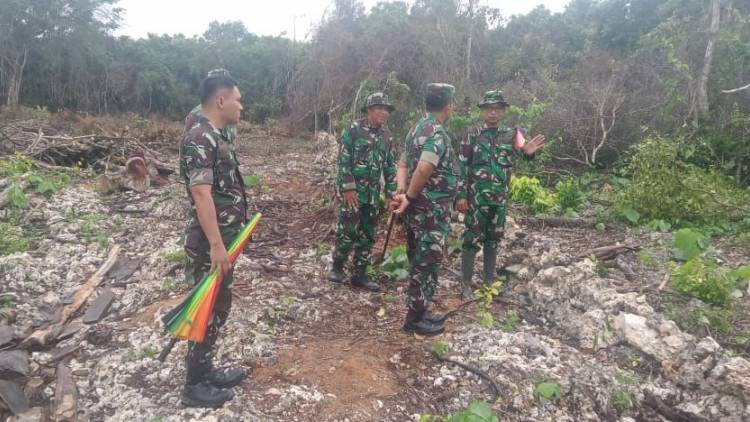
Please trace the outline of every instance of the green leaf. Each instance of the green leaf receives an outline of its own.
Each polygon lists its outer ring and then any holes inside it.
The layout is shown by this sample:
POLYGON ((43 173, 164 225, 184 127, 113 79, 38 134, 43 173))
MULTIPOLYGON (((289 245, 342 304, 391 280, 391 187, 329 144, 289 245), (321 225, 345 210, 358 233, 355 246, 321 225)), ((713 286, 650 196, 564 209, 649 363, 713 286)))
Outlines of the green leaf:
POLYGON ((492 327, 494 323, 494 319, 491 313, 489 312, 482 312, 480 318, 479 325, 483 327, 488 329, 492 328, 492 327))
POLYGON ((24 193, 17 184, 14 183, 11 187, 8 195, 9 199, 10 205, 15 208, 27 208, 29 205, 29 201, 24 193))
POLYGON ((708 243, 703 234, 691 229, 686 228, 678 230, 675 234, 673 244, 676 250, 676 258, 683 260, 689 260, 701 254, 708 247, 708 243))
POLYGON ((595 229, 600 232, 603 232, 606 228, 605 224, 601 222, 600 222, 596 224, 595 229))
POLYGON ((640 219, 640 215, 636 210, 629 206, 622 209, 622 213, 625 218, 632 224, 637 224, 640 219))
POLYGON ((556 381, 540 381, 535 386, 534 393, 536 396, 548 401, 554 401, 559 399, 562 397, 560 384, 556 381))
POLYGON ((448 344, 442 341, 438 341, 433 344, 432 351, 433 354, 438 357, 442 357, 448 349, 448 344))
POLYGON ((468 411, 479 417, 480 417, 486 420, 490 420, 493 416, 491 406, 485 402, 481 401, 474 401, 469 405, 468 411))
POLYGON ((750 266, 748 265, 744 265, 746 266, 741 266, 734 270, 734 273, 736 277, 740 280, 750 280, 750 266))
POLYGON ((657 225, 659 230, 663 232, 669 231, 671 229, 671 225, 669 222, 662 220, 658 220, 657 225))

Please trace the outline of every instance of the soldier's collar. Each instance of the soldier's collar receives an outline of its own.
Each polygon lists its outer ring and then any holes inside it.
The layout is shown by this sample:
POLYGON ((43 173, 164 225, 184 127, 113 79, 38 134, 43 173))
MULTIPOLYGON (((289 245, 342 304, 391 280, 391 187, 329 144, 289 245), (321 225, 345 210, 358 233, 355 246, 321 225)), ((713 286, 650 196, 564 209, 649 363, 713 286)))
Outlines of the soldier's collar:
POLYGON ((209 119, 204 116, 201 116, 199 120, 201 124, 205 124, 209 126, 212 130, 213 132, 217 134, 222 135, 222 131, 215 126, 214 125, 209 119))
POLYGON ((383 126, 376 127, 372 125, 371 124, 368 118, 365 117, 361 126, 372 132, 376 133, 382 130, 383 126))

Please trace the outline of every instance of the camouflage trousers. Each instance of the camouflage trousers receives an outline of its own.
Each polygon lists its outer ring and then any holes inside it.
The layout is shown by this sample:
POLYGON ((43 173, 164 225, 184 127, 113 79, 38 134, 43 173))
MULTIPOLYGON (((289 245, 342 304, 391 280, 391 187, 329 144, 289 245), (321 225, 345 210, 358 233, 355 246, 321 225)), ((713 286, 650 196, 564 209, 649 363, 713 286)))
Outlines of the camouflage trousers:
POLYGON ((407 291, 407 300, 409 309, 418 312, 424 311, 437 289, 437 282, 445 245, 450 231, 450 198, 433 202, 422 197, 407 210, 406 217, 408 254, 410 265, 409 283, 407 291))
MULTIPOLYGON (((226 322, 231 308, 232 298, 231 286, 233 282, 233 270, 225 274, 216 298, 212 317, 204 341, 200 343, 189 341, 186 362, 187 371, 186 384, 194 384, 200 382, 209 371, 213 370, 213 351, 220 329, 226 322)), ((198 223, 188 225, 184 247, 186 253, 185 276, 186 282, 193 286, 202 281, 205 276, 209 274, 211 265, 209 243, 198 223)), ((241 225, 236 225, 220 227, 221 234, 225 245, 228 246, 241 229, 241 225)))
POLYGON ((497 205, 481 206, 476 204, 472 201, 464 218, 465 228, 463 235, 463 250, 478 252, 481 245, 485 245, 491 248, 496 248, 499 241, 503 238, 506 216, 506 204, 497 205))
POLYGON ((334 260, 339 260, 346 261, 350 252, 353 250, 353 262, 356 268, 364 268, 371 264, 371 251, 375 241, 375 232, 377 224, 378 212, 376 205, 364 204, 360 204, 356 209, 348 208, 342 203, 339 208, 338 215, 338 220, 336 232, 336 244, 333 256, 334 260))

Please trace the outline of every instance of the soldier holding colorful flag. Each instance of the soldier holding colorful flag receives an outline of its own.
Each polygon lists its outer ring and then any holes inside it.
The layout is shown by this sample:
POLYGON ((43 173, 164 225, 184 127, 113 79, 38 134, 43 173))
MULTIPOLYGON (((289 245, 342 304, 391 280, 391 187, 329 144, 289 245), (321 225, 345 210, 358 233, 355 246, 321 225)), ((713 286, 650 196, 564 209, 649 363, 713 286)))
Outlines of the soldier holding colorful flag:
POLYGON ((462 275, 464 300, 473 296, 471 282, 473 273, 475 256, 482 245, 484 258, 484 269, 483 280, 486 284, 493 280, 496 266, 497 246, 504 233, 507 200, 514 157, 521 153, 526 157, 531 157, 545 144, 545 137, 539 134, 525 144, 520 142, 523 138, 520 129, 513 129, 501 125, 508 104, 499 90, 493 90, 485 93, 483 101, 477 106, 481 109, 482 122, 469 128, 463 137, 459 149, 460 179, 456 205, 457 210, 465 214, 465 229, 463 237, 462 258, 462 275))
POLYGON ((185 249, 187 260, 185 271, 186 280, 192 284, 198 283, 216 267, 224 278, 216 297, 211 320, 203 342, 189 341, 188 346, 186 383, 181 401, 187 406, 208 407, 219 407, 234 396, 230 388, 240 383, 247 376, 242 369, 215 369, 212 364, 213 348, 218 336, 219 328, 226 322, 231 306, 232 269, 227 247, 238 234, 246 220, 247 203, 232 136, 228 135, 228 128, 239 123, 242 107, 237 82, 226 74, 209 75, 201 84, 201 114, 185 134, 180 146, 180 176, 187 186, 191 207, 185 234, 185 249))

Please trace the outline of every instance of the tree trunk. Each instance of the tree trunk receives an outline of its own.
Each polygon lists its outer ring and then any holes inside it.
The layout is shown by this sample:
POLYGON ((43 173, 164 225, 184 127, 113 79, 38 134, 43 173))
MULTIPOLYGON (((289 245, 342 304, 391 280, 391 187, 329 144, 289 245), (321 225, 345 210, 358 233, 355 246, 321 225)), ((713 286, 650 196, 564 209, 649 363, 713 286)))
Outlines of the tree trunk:
POLYGON ((716 38, 717 38, 720 24, 720 14, 721 10, 720 5, 721 0, 711 0, 711 12, 710 25, 708 33, 708 38, 704 61, 698 84, 697 101, 697 112, 696 119, 707 117, 709 109, 707 89, 708 81, 712 63, 716 38))
POLYGON ((14 61, 10 63, 10 70, 8 80, 8 91, 5 105, 13 107, 19 104, 20 93, 23 75, 24 70, 27 58, 28 49, 24 47, 22 55, 20 52, 15 58, 14 61))
POLYGON ((469 9, 468 14, 470 21, 468 31, 467 41, 466 54, 465 78, 463 86, 467 86, 470 81, 471 75, 471 55, 472 41, 474 21, 474 0, 469 0, 469 9))

